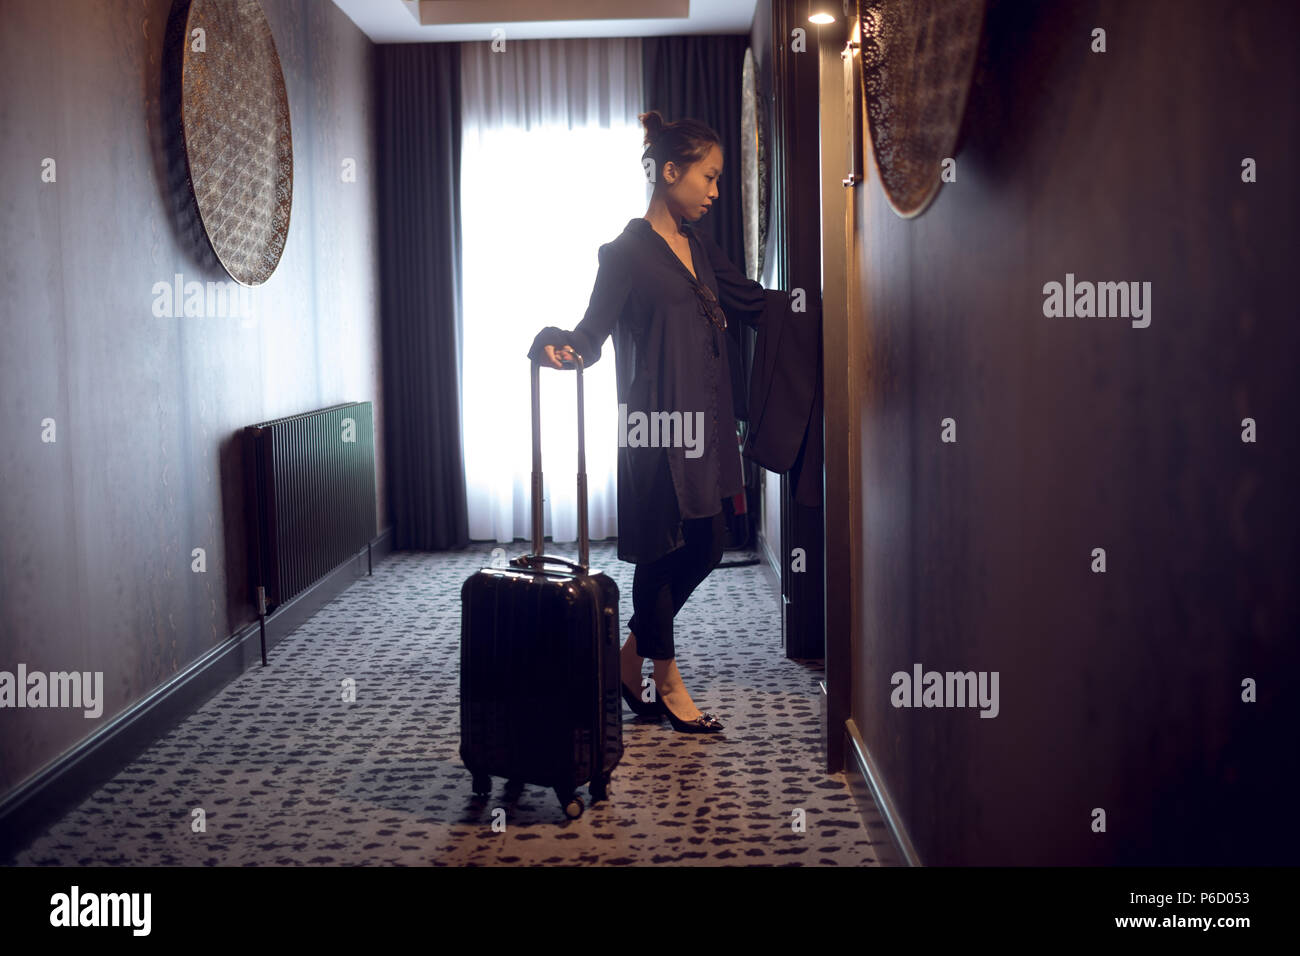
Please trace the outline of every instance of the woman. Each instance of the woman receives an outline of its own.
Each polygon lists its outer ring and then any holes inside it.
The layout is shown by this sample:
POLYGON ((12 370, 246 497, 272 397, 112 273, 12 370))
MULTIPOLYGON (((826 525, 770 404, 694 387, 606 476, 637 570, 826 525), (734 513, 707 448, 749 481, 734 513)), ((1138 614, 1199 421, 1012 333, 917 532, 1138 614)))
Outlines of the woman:
POLYGON ((715 715, 698 710, 675 664, 673 617, 722 557, 725 529, 722 500, 744 491, 725 337, 728 316, 757 328, 767 307, 788 308, 786 292, 765 289, 739 271, 713 241, 692 228, 716 198, 724 160, 717 132, 690 119, 665 125, 657 110, 640 115, 646 131, 643 164, 655 187, 645 216, 632 219, 618 238, 599 247, 599 272, 585 317, 572 332, 549 326, 538 333, 528 357, 562 369, 578 352, 587 368, 599 358, 604 339, 613 333, 621 424, 618 466, 618 558, 635 564, 632 618, 620 658, 624 700, 642 716, 668 716, 676 731, 711 734, 723 729, 715 715), (648 705, 638 697, 645 657, 653 660, 654 699, 648 705))

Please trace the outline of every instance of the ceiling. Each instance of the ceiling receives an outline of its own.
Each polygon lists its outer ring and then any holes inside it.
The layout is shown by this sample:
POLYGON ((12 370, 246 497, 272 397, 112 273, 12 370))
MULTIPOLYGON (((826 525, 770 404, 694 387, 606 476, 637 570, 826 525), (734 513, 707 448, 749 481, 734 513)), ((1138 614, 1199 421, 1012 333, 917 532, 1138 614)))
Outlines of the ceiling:
POLYGON ((692 34, 749 34, 757 0, 332 0, 374 43, 461 42, 492 40, 494 29, 502 28, 507 39, 617 37, 692 34))

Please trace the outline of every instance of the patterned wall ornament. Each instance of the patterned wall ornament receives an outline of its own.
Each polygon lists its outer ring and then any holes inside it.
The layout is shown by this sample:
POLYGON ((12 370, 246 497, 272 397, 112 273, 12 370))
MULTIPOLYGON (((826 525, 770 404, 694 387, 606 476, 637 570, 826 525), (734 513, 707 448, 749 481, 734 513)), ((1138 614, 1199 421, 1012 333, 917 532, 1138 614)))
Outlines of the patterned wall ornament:
POLYGON ((182 65, 181 120, 190 181, 204 230, 216 256, 233 279, 247 287, 264 283, 277 267, 288 235, 293 190, 293 148, 286 88, 270 26, 258 0, 190 0, 182 65))
POLYGON ((915 218, 927 208, 941 186, 944 160, 953 157, 972 79, 985 15, 986 0, 859 0, 864 109, 876 167, 891 208, 902 218, 915 218))
POLYGON ((741 166, 746 272, 749 278, 761 282, 765 261, 770 199, 767 162, 768 124, 767 106, 759 92, 761 84, 752 48, 746 48, 742 76, 742 137, 741 166))

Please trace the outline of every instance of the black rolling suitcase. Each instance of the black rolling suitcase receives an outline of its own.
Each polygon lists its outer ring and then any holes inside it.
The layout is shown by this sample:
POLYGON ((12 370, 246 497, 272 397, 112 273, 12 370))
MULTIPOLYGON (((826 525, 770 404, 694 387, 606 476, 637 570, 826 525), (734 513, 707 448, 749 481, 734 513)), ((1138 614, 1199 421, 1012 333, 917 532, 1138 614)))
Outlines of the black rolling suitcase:
POLYGON ((574 790, 588 781, 592 801, 606 798, 611 774, 623 754, 619 653, 618 587, 610 576, 588 567, 589 549, 583 413, 582 362, 577 356, 579 545, 578 563, 543 554, 542 480, 540 444, 539 363, 531 361, 533 455, 532 488, 533 552, 511 560, 505 568, 484 568, 466 580, 462 588, 460 684, 461 759, 472 775, 474 793, 487 794, 496 775, 517 784, 532 783, 553 788, 569 819, 580 816, 585 805, 574 790))

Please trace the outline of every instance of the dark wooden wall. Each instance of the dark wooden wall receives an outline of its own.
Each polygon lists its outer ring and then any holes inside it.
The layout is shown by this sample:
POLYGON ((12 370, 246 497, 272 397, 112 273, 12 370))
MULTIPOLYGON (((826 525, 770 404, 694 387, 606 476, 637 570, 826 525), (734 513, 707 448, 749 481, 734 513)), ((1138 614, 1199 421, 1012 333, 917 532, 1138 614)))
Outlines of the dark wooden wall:
POLYGON ((903 221, 885 206, 874 168, 857 196, 871 385, 861 396, 866 633, 858 636, 853 714, 926 864, 1294 863, 1296 843, 1288 775, 1295 773, 1298 560, 1296 382, 1300 335, 1293 282, 1296 242, 1297 69, 1294 54, 1300 6, 1267 0, 1027 2, 991 0, 981 61, 957 160, 957 178, 919 220, 903 221), (927 669, 1000 671, 1000 715, 982 720, 975 711, 891 707, 892 672, 927 669), (1041 287, 1069 272, 1080 279, 1152 282, 1150 327, 1115 318, 1046 318, 1041 287), (958 443, 940 442, 940 420, 956 419, 958 443), (1241 182, 1243 157, 1258 161, 1258 183, 1241 182), (1094 27, 1106 29, 1108 52, 1089 52, 1094 27), (1240 700, 1245 677, 1258 681, 1258 703, 1240 700), (1245 417, 1258 421, 1258 442, 1240 441, 1245 417), (1107 573, 1091 572, 1091 550, 1105 548, 1107 573), (1092 809, 1106 810, 1107 830, 1092 832, 1092 809))
POLYGON ((155 282, 229 280, 196 239, 194 223, 177 214, 177 169, 161 124, 162 46, 171 0, 80 0, 75 5, 36 0, 4 0, 0 36, 0 289, 4 342, 0 357, 0 629, 0 669, 103 671, 104 714, 94 721, 73 710, 0 710, 0 796, 257 617, 248 598, 242 457, 235 438, 244 425, 350 400, 375 401, 380 516, 385 514, 372 148, 372 44, 332 3, 315 0, 262 0, 277 45, 289 95, 295 152, 295 194, 288 242, 276 274, 254 292, 253 324, 236 317, 159 318, 152 313, 155 282), (356 159, 357 183, 341 182, 343 159, 356 159), (57 182, 41 182, 41 162, 56 159, 57 182), (191 571, 193 548, 206 550, 206 573, 191 571), (56 421, 56 442, 41 442, 43 418, 56 421))

